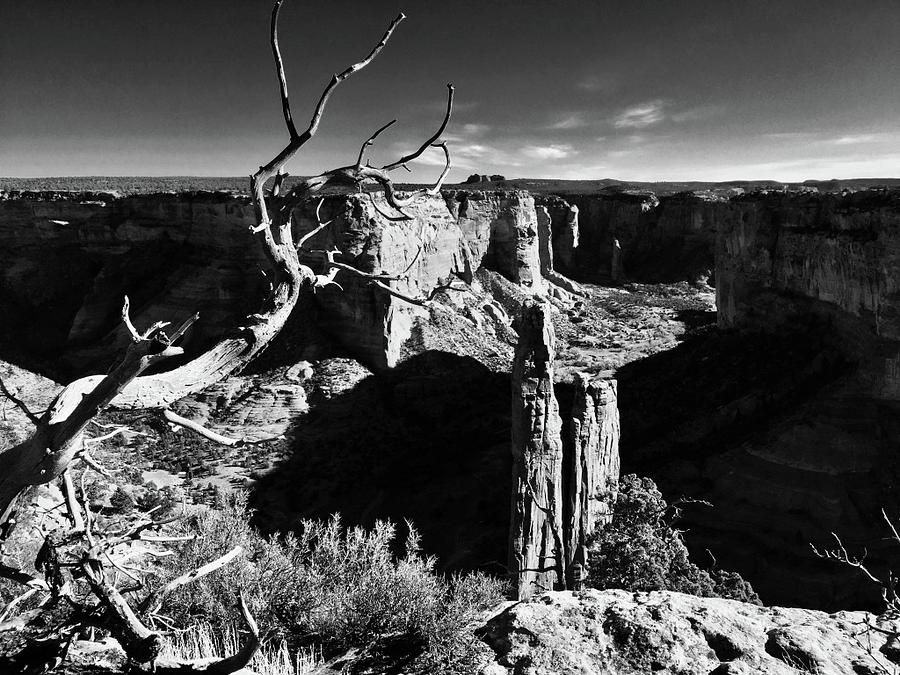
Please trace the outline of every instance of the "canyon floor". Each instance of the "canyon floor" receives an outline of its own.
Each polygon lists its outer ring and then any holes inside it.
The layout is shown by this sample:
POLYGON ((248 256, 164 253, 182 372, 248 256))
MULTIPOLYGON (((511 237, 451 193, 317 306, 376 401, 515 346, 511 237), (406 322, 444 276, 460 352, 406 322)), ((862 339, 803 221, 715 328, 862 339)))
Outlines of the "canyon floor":
MULTIPOLYGON (((508 378, 511 348, 488 368, 475 360, 436 350, 400 365, 395 372, 376 374, 352 359, 336 357, 312 363, 302 384, 309 407, 282 437, 229 449, 147 416, 108 412, 99 417, 94 436, 124 425, 128 428, 100 444, 91 454, 115 476, 105 485, 103 503, 126 496, 143 504, 161 499, 210 505, 235 488, 249 488, 260 505, 260 522, 278 530, 305 516, 327 516, 330 511, 341 511, 346 518, 369 524, 377 517, 411 518, 424 528, 427 548, 430 534, 448 527, 452 510, 434 522, 434 512, 407 513, 415 497, 399 496, 406 504, 391 503, 390 486, 406 480, 417 480, 425 502, 448 489, 423 476, 416 478, 416 468, 433 476, 432 463, 443 454, 452 465, 464 454, 481 467, 476 474, 488 484, 498 484, 489 474, 508 475, 508 378), (362 486, 348 497, 342 487, 356 475, 359 463, 376 454, 382 485, 362 486), (446 433, 442 435, 423 429, 403 409, 407 397, 401 393, 419 384, 423 395, 414 410, 446 433), (408 444, 426 450, 414 461, 385 457, 384 448, 397 446, 397 434, 408 444), (459 384, 476 383, 487 387, 474 396, 459 384), (430 384, 440 373, 450 373, 454 383, 430 384), (363 443, 347 433, 347 425, 368 435, 363 443), (298 495, 295 479, 299 473, 308 489, 298 495), (466 450, 466 438, 478 436, 472 450, 466 450), (402 396, 395 407, 384 402, 402 396), (334 465, 335 455, 348 466, 334 465), (390 388, 394 395, 384 398, 385 388, 390 388), (492 451, 478 458, 487 445, 492 451)), ((585 298, 554 312, 554 328, 558 338, 557 378, 563 390, 574 372, 610 373, 624 365, 673 348, 690 335, 701 333, 715 324, 715 293, 707 286, 682 283, 665 285, 584 286, 585 298)), ((39 411, 56 389, 50 381, 9 365, 0 374, 5 388, 39 411)), ((280 367, 252 375, 255 389, 293 385, 297 376, 280 367)), ((448 566, 486 562, 449 549, 449 540, 438 546, 448 566)), ((483 512, 496 506, 505 515, 506 491, 493 489, 493 500, 478 507, 483 512)), ((502 547, 505 540, 500 519, 478 537, 482 542, 495 533, 502 547)), ((8 400, 7 429, 23 428, 24 418, 14 416, 8 400)), ((281 435, 264 425, 254 430, 254 438, 271 438, 281 435)), ((464 463, 453 470, 453 476, 466 472, 464 463)))

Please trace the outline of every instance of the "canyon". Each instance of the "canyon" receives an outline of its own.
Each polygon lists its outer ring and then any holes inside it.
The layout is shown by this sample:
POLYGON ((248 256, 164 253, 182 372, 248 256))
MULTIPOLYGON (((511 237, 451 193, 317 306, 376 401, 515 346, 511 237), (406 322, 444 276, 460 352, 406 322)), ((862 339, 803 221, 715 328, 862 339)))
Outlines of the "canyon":
MULTIPOLYGON (((337 247, 340 260, 366 272, 392 274, 396 290, 430 302, 420 305, 401 301, 357 276, 337 274, 342 289, 329 287, 303 297, 280 337, 241 374, 177 405, 175 409, 231 434, 247 428, 252 441, 275 437, 272 469, 251 477, 261 525, 272 530, 289 529, 299 518, 341 511, 347 522, 370 523, 375 517, 411 517, 445 568, 500 569, 505 556, 511 470, 509 376, 517 334, 512 320, 530 297, 548 303, 558 342, 554 379, 563 427, 572 421, 581 377, 616 378, 621 425, 621 470, 653 476, 667 496, 706 499, 714 506, 685 512, 686 541, 698 560, 709 550, 723 568, 736 570, 752 582, 764 601, 819 609, 874 608, 879 596, 859 576, 812 555, 809 543, 822 544, 833 530, 854 550, 867 549, 876 566, 892 559, 879 509, 897 514, 894 452, 900 436, 900 274, 900 192, 882 189, 838 194, 772 190, 730 195, 628 191, 592 194, 450 189, 410 206, 411 221, 392 221, 382 196, 326 197, 319 216, 333 222, 308 242, 300 260, 317 270, 325 251, 337 247)), ((250 201, 239 195, 205 192, 128 196, 10 191, 0 201, 0 358, 63 382, 88 372, 102 372, 128 339, 118 323, 122 296, 128 293, 137 324, 202 314, 186 345, 189 354, 199 352, 255 307, 267 290, 266 261, 246 229, 254 222, 250 201)), ((316 203, 293 213, 296 237, 316 228, 316 203)))

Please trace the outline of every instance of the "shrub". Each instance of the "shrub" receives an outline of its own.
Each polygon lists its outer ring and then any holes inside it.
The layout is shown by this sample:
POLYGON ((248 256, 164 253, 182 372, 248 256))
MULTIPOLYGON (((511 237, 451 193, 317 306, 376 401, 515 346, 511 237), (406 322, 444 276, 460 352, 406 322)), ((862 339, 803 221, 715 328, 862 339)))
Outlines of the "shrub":
POLYGON ((631 591, 670 590, 708 597, 722 597, 760 604, 759 598, 748 583, 735 573, 717 570, 705 571, 690 560, 688 551, 678 530, 672 527, 672 522, 678 511, 669 506, 653 481, 630 474, 621 478, 612 523, 597 534, 590 547, 589 558, 589 583, 596 588, 619 588, 631 591))
POLYGON ((222 634, 239 621, 234 600, 236 591, 242 588, 250 609, 258 621, 265 640, 286 640, 293 649, 316 647, 327 656, 351 648, 375 648, 381 640, 399 641, 426 662, 442 665, 443 672, 451 672, 475 657, 478 647, 464 629, 483 610, 503 599, 500 582, 478 573, 446 578, 434 572, 435 559, 421 554, 417 532, 409 523, 404 552, 399 558, 391 552, 396 533, 394 525, 380 520, 370 531, 359 527, 343 528, 337 515, 327 522, 304 521, 297 536, 263 538, 249 523, 249 515, 243 500, 232 500, 220 510, 199 513, 189 525, 198 537, 182 546, 177 556, 165 559, 170 577, 213 560, 240 544, 246 553, 216 573, 182 589, 167 602, 167 614, 186 625, 200 619, 222 634))

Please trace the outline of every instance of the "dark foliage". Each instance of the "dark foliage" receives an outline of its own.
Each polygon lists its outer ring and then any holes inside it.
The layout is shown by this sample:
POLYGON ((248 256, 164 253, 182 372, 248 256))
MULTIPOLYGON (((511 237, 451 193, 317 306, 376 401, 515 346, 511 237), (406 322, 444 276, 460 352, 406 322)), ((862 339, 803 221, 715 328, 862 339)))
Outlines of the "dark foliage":
POLYGON ((735 573, 715 569, 708 571, 702 569, 689 559, 688 551, 679 532, 672 526, 678 510, 668 505, 652 479, 629 474, 621 478, 612 524, 599 532, 592 544, 589 563, 590 584, 599 589, 619 588, 631 591, 671 590, 706 597, 720 597, 761 604, 751 585, 735 573))

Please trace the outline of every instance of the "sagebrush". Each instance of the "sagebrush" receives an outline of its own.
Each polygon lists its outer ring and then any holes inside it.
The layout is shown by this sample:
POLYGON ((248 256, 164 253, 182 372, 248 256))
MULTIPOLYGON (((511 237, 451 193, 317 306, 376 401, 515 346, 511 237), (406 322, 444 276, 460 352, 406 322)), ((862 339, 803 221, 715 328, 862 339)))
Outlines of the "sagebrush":
POLYGON ((197 537, 181 547, 177 555, 164 560, 170 576, 213 560, 238 544, 245 550, 240 559, 172 596, 166 610, 177 624, 188 625, 200 619, 222 634, 239 621, 233 594, 241 588, 266 640, 284 641, 294 649, 317 648, 326 656, 350 649, 372 649, 385 639, 404 644, 422 662, 428 662, 445 671, 465 672, 482 647, 466 628, 484 610, 503 600, 503 583, 478 572, 446 577, 435 572, 435 559, 421 553, 418 534, 409 523, 403 553, 395 555, 396 526, 381 520, 370 530, 359 527, 344 528, 337 515, 326 521, 303 521, 296 535, 264 537, 253 528, 245 502, 234 498, 220 509, 201 512, 185 524, 197 537))

